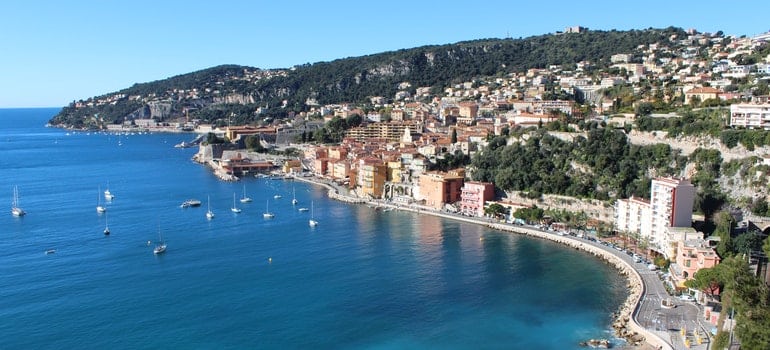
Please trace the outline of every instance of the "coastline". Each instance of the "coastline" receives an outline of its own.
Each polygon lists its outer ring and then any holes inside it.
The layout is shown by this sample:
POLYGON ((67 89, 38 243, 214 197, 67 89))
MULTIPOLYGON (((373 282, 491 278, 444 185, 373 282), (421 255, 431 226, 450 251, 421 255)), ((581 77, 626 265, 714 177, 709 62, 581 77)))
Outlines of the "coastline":
POLYGON ((392 209, 430 215, 485 226, 496 230, 514 233, 547 240, 589 253, 611 265, 617 270, 619 274, 626 278, 629 294, 625 301, 613 315, 612 327, 616 336, 626 340, 627 345, 621 348, 638 349, 673 349, 672 345, 640 325, 637 318, 642 298, 647 288, 641 276, 632 265, 622 259, 614 252, 606 250, 575 237, 569 236, 563 236, 517 225, 491 221, 483 218, 477 218, 453 215, 417 206, 405 206, 372 200, 368 200, 343 194, 331 184, 314 177, 301 177, 293 176, 295 180, 325 187, 329 198, 352 204, 369 204, 392 209))

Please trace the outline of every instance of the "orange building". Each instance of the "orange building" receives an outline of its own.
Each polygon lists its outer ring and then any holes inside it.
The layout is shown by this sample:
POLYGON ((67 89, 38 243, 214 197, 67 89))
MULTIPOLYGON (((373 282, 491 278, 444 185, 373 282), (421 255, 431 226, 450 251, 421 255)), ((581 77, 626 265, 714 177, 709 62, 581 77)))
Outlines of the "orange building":
POLYGON ((365 158, 360 160, 357 169, 357 181, 355 182, 360 196, 365 197, 378 198, 382 197, 384 187, 387 177, 387 166, 382 160, 375 158, 365 158))
POLYGON ((436 209, 443 209, 444 205, 456 202, 461 199, 461 191, 464 181, 464 169, 456 169, 446 173, 434 172, 429 172, 421 175, 419 179, 420 189, 420 194, 425 201, 425 205, 429 206, 436 209))

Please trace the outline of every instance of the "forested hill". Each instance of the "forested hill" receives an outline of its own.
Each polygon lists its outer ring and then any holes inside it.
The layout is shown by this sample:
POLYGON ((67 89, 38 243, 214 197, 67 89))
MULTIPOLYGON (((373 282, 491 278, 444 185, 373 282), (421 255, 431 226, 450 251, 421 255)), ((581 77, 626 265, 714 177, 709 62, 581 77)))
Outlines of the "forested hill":
POLYGON ((230 111, 222 111, 222 103, 254 107, 269 106, 268 114, 279 116, 288 112, 307 110, 310 105, 344 102, 367 102, 369 97, 376 96, 392 99, 402 82, 408 82, 412 89, 419 87, 432 87, 435 92, 451 84, 466 81, 479 77, 500 75, 553 65, 560 65, 567 70, 574 68, 577 62, 588 61, 597 69, 608 67, 611 54, 630 53, 640 46, 655 43, 668 43, 673 34, 681 38, 685 35, 681 28, 671 28, 622 31, 587 31, 582 33, 550 34, 517 39, 484 39, 437 46, 427 46, 303 65, 283 70, 261 70, 257 68, 233 65, 224 65, 149 83, 138 84, 118 92, 73 102, 52 119, 51 124, 73 127, 94 127, 95 114, 105 123, 115 123, 131 118, 162 115, 163 119, 181 116, 184 110, 195 110, 199 117, 205 120, 217 119, 230 111), (169 105, 158 109, 158 101, 169 105), (211 111, 211 106, 215 106, 216 113, 211 111))

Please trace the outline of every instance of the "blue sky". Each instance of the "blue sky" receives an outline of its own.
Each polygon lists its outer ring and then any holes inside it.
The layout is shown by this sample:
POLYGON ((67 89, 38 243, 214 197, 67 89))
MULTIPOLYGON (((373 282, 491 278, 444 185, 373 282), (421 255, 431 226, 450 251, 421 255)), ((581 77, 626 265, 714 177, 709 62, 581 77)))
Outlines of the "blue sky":
POLYGON ((670 26, 696 29, 700 31, 752 36, 770 30, 769 11, 770 3, 749 1, 637 1, 535 1, 523 3, 516 1, 443 1, 395 0, 379 2, 361 1, 273 1, 251 0, 193 1, 135 0, 131 1, 41 0, 9 0, 0 2, 0 107, 61 107, 73 101, 119 90, 135 83, 152 81, 222 64, 235 64, 266 68, 279 68, 413 47, 485 38, 522 37, 551 33, 575 25, 601 30, 659 28, 670 26))

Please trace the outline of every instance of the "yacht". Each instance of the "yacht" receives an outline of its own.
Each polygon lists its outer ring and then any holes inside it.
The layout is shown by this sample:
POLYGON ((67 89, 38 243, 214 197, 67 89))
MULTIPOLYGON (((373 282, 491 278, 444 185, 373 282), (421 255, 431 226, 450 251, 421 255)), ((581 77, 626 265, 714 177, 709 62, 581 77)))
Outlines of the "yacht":
POLYGON ((275 216, 273 213, 269 212, 269 200, 266 204, 266 211, 263 213, 263 217, 266 219, 271 219, 275 217, 275 216))
POLYGON ((246 195, 245 184, 243 186, 243 195, 241 199, 240 200, 241 203, 248 203, 252 201, 252 199, 246 195))
POLYGON ((206 218, 210 220, 214 218, 215 216, 214 212, 211 210, 210 205, 210 197, 209 197, 207 202, 208 206, 208 209, 206 213, 206 218))
POLYGON ((236 206, 236 195, 234 192, 233 197, 233 206, 231 209, 232 212, 238 214, 236 213, 241 213, 242 210, 236 206))
POLYGON ((110 192, 109 187, 109 182, 108 185, 104 192, 104 194, 105 200, 110 201, 111 201, 114 199, 114 195, 110 192))
POLYGON ((18 191, 18 190, 16 186, 14 186, 13 194, 12 207, 11 212, 13 216, 20 217, 25 215, 27 213, 19 206, 18 191))
POLYGON ((309 220, 309 225, 310 227, 314 227, 318 225, 318 220, 317 222, 314 218, 314 206, 312 200, 311 202, 311 217, 309 220))
POLYGON ((179 206, 183 208, 193 207, 197 207, 201 205, 201 201, 196 199, 189 199, 187 200, 186 200, 179 206))
MULTIPOLYGON (((159 239, 158 244, 154 247, 153 252, 155 255, 160 254, 165 252, 167 247, 166 243, 163 241, 162 236, 160 231, 160 229, 158 233, 159 235, 159 239)), ((148 243, 149 245, 149 240, 148 243)))
MULTIPOLYGON (((96 209, 97 213, 102 213, 106 212, 106 207, 102 206, 101 203, 101 197, 98 193, 97 196, 97 204, 96 209)), ((100 192, 100 189, 99 190, 100 192)))

